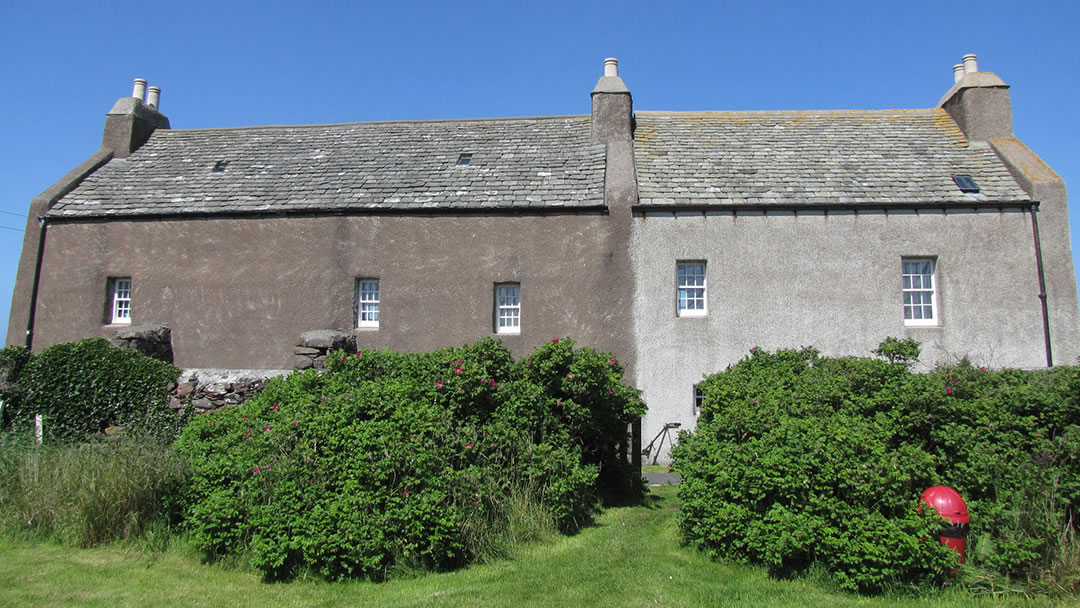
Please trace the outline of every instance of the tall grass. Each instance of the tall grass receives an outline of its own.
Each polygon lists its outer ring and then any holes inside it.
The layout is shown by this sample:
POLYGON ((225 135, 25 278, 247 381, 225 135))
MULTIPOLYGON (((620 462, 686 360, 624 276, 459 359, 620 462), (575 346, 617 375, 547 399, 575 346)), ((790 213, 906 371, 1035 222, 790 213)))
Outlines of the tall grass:
POLYGON ((560 534, 552 512, 537 499, 538 492, 524 487, 514 486, 502 500, 491 508, 478 511, 479 515, 465 521, 462 530, 465 543, 478 562, 486 562, 501 559, 517 557, 522 549, 533 543, 552 540, 560 534))
POLYGON ((0 434, 0 523, 7 531, 55 540, 71 546, 87 547, 136 536, 153 527, 158 530, 175 516, 177 493, 182 490, 188 478, 188 464, 167 445, 151 438, 127 438, 117 441, 74 444, 37 445, 27 434, 0 434))

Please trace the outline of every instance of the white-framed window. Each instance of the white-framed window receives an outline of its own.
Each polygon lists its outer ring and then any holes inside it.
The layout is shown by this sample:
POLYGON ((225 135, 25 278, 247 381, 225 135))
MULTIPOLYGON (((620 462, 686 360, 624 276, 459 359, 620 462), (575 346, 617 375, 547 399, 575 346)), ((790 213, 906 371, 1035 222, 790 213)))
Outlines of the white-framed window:
POLYGON ((497 334, 519 334, 521 323, 520 283, 496 283, 495 288, 495 330, 497 334))
POLYGON ((357 327, 364 328, 378 328, 380 316, 380 288, 379 279, 367 279, 357 279, 356 286, 357 316, 357 327))
POLYGON ((904 322, 906 326, 935 326, 939 324, 936 297, 937 293, 936 262, 933 258, 913 258, 902 260, 902 281, 904 322))
POLYGON ((679 261, 677 265, 677 316, 695 317, 706 316, 707 312, 706 303, 706 263, 702 261, 679 261))
POLYGON ((700 385, 695 384, 693 387, 693 414, 696 416, 700 415, 704 402, 705 396, 703 391, 700 387, 700 385))
POLYGON ((130 277, 119 277, 110 279, 111 309, 111 316, 110 321, 114 324, 131 324, 132 288, 132 281, 130 277))

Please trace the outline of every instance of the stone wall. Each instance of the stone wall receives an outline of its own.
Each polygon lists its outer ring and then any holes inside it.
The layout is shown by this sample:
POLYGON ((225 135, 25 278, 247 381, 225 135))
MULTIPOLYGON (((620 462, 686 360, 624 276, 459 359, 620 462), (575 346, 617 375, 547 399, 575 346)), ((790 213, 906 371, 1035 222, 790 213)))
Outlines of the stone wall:
POLYGON ((173 364, 173 354, 170 327, 160 323, 147 323, 145 324, 133 325, 116 330, 110 342, 114 345, 123 348, 130 348, 150 357, 173 364))
POLYGON ((312 368, 321 369, 325 367, 326 356, 331 352, 342 348, 349 354, 357 352, 357 343, 356 338, 353 334, 338 330, 324 329, 304 332, 296 341, 294 351, 294 369, 300 370, 312 368))
POLYGON ((288 374, 290 370, 233 370, 211 369, 189 369, 183 371, 171 391, 169 407, 173 409, 179 409, 190 406, 195 414, 217 409, 229 405, 237 405, 249 399, 264 387, 268 378, 288 374))

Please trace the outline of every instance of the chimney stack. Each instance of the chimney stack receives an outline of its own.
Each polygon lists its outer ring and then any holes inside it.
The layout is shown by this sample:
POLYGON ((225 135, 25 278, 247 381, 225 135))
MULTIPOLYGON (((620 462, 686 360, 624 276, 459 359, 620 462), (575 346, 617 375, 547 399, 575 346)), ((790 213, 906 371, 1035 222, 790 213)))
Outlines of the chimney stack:
POLYGON ((609 143, 613 141, 632 141, 632 98, 629 90, 618 74, 618 59, 609 57, 604 60, 604 73, 592 91, 592 140, 598 143, 609 143))
POLYGON ((102 141, 102 148, 111 151, 116 158, 126 158, 144 144, 155 130, 160 128, 167 129, 171 126, 168 119, 157 110, 160 94, 160 87, 147 87, 147 80, 140 78, 134 80, 133 97, 121 97, 107 114, 102 141))
POLYGON ((954 66, 954 85, 938 103, 955 121, 969 141, 988 141, 992 139, 1014 137, 1013 132, 1009 86, 996 75, 990 72, 979 72, 975 54, 963 55, 962 65, 954 66))

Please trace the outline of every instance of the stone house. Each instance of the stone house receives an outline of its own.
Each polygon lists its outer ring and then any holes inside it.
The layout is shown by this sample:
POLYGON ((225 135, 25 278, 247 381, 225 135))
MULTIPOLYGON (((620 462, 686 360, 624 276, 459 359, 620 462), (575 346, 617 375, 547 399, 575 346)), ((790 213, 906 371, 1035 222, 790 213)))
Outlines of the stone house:
POLYGON ((174 130, 158 108, 160 92, 141 81, 108 112, 101 150, 32 202, 6 341, 40 348, 145 322, 169 325, 176 365, 188 368, 291 369, 299 335, 311 329, 344 329, 363 348, 426 350, 498 335, 518 356, 559 335, 617 354, 651 408, 639 436, 653 438, 668 424, 694 425, 697 381, 743 357, 751 347, 816 346, 825 353, 865 355, 888 335, 922 340, 926 365, 962 356, 994 366, 1038 367, 1075 362, 1080 354, 1080 324, 1063 181, 1013 136, 1008 86, 969 57, 954 70, 955 84, 934 109, 876 111, 722 112, 638 112, 612 58, 592 93, 592 113, 578 116, 174 130))

